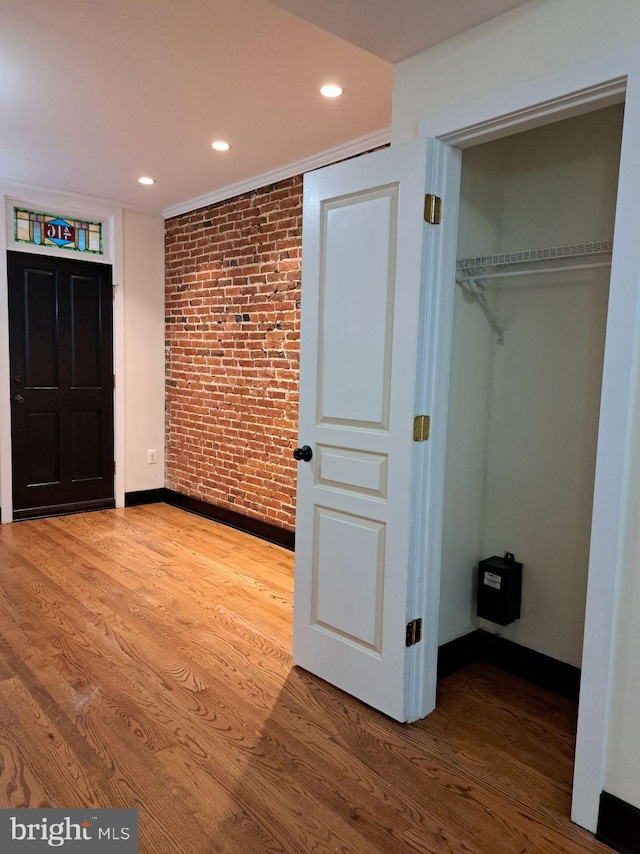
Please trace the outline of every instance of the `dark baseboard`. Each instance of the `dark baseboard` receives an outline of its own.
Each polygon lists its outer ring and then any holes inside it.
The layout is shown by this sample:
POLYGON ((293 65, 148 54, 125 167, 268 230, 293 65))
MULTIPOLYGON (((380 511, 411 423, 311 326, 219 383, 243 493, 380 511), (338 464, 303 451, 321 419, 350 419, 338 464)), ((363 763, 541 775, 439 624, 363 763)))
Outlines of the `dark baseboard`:
POLYGON ((450 675, 479 660, 481 656, 481 646, 478 637, 478 630, 477 630, 438 647, 438 653, 437 676, 438 680, 450 675))
POLYGON ((640 854, 640 809, 608 793, 603 791, 600 798, 600 803, 596 838, 622 854, 640 854))
POLYGON ((225 508, 220 507, 198 499, 183 495, 170 489, 165 489, 165 502, 172 506, 177 507, 237 529, 286 548, 290 550, 294 550, 295 540, 294 532, 225 508))
POLYGON ((564 697, 577 702, 580 688, 580 669, 486 631, 479 630, 482 660, 564 697))
POLYGON ((562 696, 577 702, 580 684, 580 669, 486 631, 479 629, 440 647, 438 651, 438 676, 442 678, 476 661, 481 660, 562 696))
POLYGON ((25 521, 31 519, 55 516, 67 515, 77 513, 115 508, 115 500, 113 498, 76 502, 65 504, 39 507, 13 511, 13 521, 25 521))
POLYGON ((162 488, 151 489, 125 493, 125 507, 145 505, 145 504, 162 503, 166 501, 165 496, 166 490, 163 486, 162 488))
POLYGON ((209 503, 202 500, 187 496, 170 489, 164 488, 128 493, 125 497, 125 506, 137 506, 148 503, 158 503, 162 502, 245 532, 262 539, 284 547, 290 550, 294 550, 295 542, 295 536, 294 532, 260 520, 209 503))

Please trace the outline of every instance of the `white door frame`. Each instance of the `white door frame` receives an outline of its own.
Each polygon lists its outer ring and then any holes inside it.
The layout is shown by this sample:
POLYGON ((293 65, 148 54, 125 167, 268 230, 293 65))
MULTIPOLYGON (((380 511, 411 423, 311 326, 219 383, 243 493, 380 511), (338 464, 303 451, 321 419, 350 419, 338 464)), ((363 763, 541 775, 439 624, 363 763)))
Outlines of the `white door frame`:
MULTIPOLYGON (((625 100, 625 109, 611 275, 596 466, 578 725, 573 788, 572 820, 595 833, 604 778, 608 699, 611 674, 616 583, 622 552, 626 479, 636 347, 640 344, 639 323, 640 246, 637 240, 637 223, 640 219, 640 160, 637 156, 637 141, 640 137, 640 53, 634 48, 611 53, 421 120, 418 137, 433 137, 450 145, 449 156, 442 159, 438 183, 448 183, 452 189, 459 185, 461 149, 625 100)), ((432 320, 438 345, 427 362, 430 377, 421 380, 432 389, 431 411, 437 415, 433 436, 441 450, 431 464, 427 503, 431 513, 422 514, 427 521, 416 526, 429 576, 417 595, 422 597, 427 624, 438 627, 438 596, 442 541, 442 508, 444 492, 446 417, 448 402, 454 277, 443 278, 438 310, 432 320)), ((458 190, 446 198, 445 204, 455 208, 443 222, 440 251, 444 260, 443 269, 454 269, 457 238, 458 190)))
POLYGON ((124 507, 124 309, 122 287, 124 263, 123 258, 123 213, 120 207, 80 196, 7 184, 0 187, 0 493, 1 523, 13 522, 11 421, 7 261, 6 254, 8 250, 60 257, 61 253, 54 249, 16 242, 13 237, 13 224, 12 213, 14 204, 31 209, 65 213, 69 216, 103 222, 103 254, 96 255, 68 252, 70 258, 110 264, 115 288, 113 325, 114 351, 114 373, 120 380, 116 385, 114 396, 114 456, 116 467, 114 490, 116 506, 124 507))

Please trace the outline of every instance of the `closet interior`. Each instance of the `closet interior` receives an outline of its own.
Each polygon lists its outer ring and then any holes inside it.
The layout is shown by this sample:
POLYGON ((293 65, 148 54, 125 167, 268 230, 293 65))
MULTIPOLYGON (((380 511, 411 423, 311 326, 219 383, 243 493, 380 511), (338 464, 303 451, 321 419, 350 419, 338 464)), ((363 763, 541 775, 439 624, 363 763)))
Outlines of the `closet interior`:
POLYGON ((481 628, 579 668, 581 662, 599 410, 622 123, 623 105, 616 105, 471 148, 463 152, 453 332, 447 442, 439 645, 481 628), (504 627, 476 617, 476 573, 479 560, 509 551, 523 564, 521 618, 504 627))

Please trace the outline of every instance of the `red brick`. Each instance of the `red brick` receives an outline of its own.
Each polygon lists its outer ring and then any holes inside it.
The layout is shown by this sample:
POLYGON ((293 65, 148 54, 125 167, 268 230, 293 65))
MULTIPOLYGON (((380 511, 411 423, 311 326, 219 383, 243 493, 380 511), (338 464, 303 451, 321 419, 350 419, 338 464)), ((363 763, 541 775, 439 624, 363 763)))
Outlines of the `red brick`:
POLYGON ((166 221, 167 468, 167 487, 288 529, 294 529, 296 464, 292 456, 297 434, 302 183, 301 176, 166 221))

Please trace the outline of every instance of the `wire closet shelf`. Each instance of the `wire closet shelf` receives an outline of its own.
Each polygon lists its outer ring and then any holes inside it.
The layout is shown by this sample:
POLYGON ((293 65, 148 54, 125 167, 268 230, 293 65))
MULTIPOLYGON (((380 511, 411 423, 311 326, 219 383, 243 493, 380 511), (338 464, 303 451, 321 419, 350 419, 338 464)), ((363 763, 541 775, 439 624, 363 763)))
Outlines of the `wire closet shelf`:
POLYGON ((609 267, 611 260, 582 263, 575 263, 575 259, 581 259, 593 256, 611 255, 613 247, 613 238, 556 246, 519 250, 511 252, 457 259, 456 283, 464 286, 477 297, 479 303, 498 339, 499 344, 504 344, 504 330, 484 295, 488 280, 580 270, 588 270, 609 267), (549 266, 548 261, 571 261, 557 266, 549 266), (518 267, 518 269, 502 270, 506 267, 518 267), (532 267, 527 267, 528 264, 536 264, 532 267))

